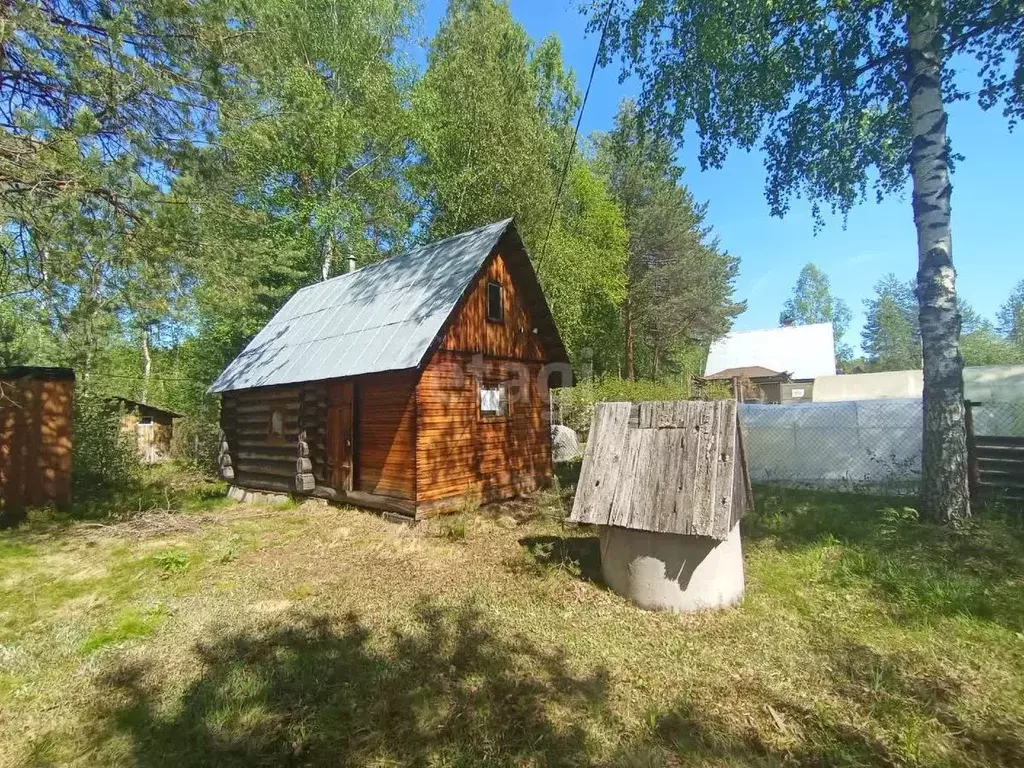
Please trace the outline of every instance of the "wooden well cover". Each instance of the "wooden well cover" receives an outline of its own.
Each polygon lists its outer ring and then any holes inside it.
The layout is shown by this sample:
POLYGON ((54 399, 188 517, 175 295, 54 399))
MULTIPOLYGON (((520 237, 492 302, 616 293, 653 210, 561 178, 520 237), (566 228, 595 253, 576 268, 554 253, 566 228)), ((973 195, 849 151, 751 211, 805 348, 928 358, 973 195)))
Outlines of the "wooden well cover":
POLYGON ((705 401, 626 403, 597 403, 570 519, 576 522, 676 534, 706 536, 725 541, 733 526, 753 504, 735 401, 705 401))

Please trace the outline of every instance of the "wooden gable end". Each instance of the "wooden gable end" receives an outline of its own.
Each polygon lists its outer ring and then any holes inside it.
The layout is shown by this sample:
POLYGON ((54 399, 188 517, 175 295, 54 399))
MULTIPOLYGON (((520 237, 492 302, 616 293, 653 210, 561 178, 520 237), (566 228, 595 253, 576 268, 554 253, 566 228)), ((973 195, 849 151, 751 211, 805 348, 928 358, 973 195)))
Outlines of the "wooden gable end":
POLYGON ((497 358, 538 362, 567 362, 567 356, 527 254, 515 234, 500 241, 497 252, 489 259, 471 284, 450 318, 438 348, 442 350, 477 353, 497 358), (488 320, 488 286, 492 282, 501 286, 503 317, 501 321, 488 320))

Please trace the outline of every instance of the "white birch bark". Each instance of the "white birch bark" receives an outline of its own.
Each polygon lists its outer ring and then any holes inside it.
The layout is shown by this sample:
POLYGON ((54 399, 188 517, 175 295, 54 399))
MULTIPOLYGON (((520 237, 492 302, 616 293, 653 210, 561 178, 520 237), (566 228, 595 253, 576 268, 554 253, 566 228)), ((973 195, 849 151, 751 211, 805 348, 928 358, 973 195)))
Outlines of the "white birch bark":
POLYGON ((149 385, 150 381, 152 360, 150 351, 148 326, 144 326, 142 330, 141 345, 141 349, 143 360, 143 384, 141 396, 141 402, 147 403, 149 385))
POLYGON ((330 276, 333 260, 333 234, 328 233, 325 239, 322 252, 322 262, 321 266, 322 280, 327 280, 330 276))
POLYGON ((919 265, 917 280, 923 359, 923 395, 924 415, 922 469, 922 513, 930 518, 953 523, 970 515, 962 363, 959 347, 959 324, 950 231, 950 184, 946 127, 947 118, 941 89, 942 41, 938 31, 939 4, 927 1, 908 10, 907 25, 909 48, 907 82, 912 142, 910 165, 913 184, 913 209, 918 241, 919 265))

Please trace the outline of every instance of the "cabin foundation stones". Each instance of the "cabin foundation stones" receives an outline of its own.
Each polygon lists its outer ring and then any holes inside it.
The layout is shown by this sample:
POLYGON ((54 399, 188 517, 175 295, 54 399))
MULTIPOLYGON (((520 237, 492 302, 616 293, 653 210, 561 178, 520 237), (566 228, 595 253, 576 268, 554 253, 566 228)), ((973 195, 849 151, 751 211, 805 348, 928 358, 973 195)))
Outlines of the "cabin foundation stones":
POLYGON ((601 526, 602 571, 607 585, 644 608, 689 611, 728 606, 742 599, 744 585, 739 521, 753 502, 734 401, 704 402, 598 403, 595 411, 570 520, 601 526))

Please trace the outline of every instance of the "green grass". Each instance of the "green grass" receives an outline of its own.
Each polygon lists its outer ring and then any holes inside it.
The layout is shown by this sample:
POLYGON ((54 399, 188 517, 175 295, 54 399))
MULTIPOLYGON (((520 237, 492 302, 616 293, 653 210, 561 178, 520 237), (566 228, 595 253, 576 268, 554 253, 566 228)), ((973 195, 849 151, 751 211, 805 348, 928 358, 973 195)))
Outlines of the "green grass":
POLYGON ((923 523, 897 499, 757 488, 758 511, 743 522, 747 594, 741 606, 721 612, 684 616, 643 612, 602 584, 597 532, 562 522, 574 479, 568 471, 555 490, 529 503, 471 512, 412 528, 388 523, 373 514, 311 502, 286 510, 216 505, 188 530, 139 536, 134 529, 61 524, 0 533, 0 764, 154 765, 676 765, 1017 766, 1024 762, 1024 533, 1016 514, 984 515, 957 532, 923 523))
POLYGON ((106 647, 129 641, 147 637, 155 631, 168 615, 164 604, 158 604, 146 609, 128 609, 119 614, 112 624, 98 628, 90 633, 80 647, 80 653, 86 655, 106 647))

